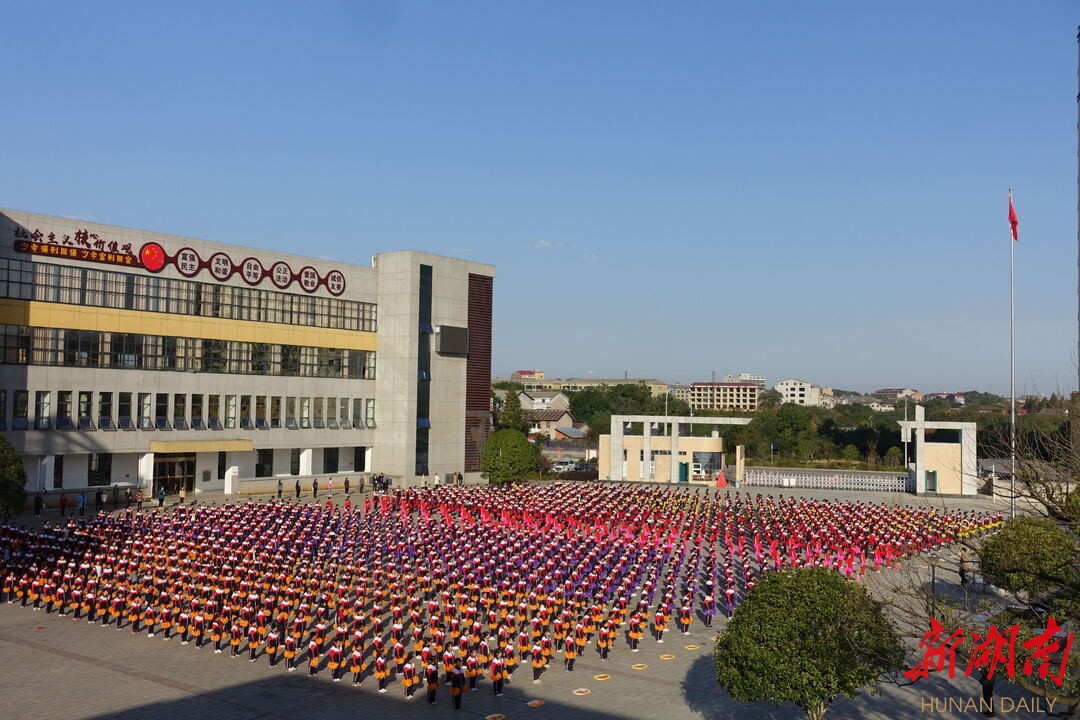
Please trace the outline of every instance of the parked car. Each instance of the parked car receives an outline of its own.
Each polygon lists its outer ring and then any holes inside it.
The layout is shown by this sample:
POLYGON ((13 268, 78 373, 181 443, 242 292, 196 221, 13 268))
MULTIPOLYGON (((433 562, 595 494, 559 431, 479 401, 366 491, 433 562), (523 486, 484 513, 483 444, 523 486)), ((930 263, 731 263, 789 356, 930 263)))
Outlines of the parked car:
POLYGON ((556 473, 567 472, 574 470, 575 464, 569 460, 556 460, 551 467, 551 471, 556 473))
POLYGON ((595 466, 593 464, 586 462, 577 462, 573 467, 574 472, 587 472, 595 469, 595 466))

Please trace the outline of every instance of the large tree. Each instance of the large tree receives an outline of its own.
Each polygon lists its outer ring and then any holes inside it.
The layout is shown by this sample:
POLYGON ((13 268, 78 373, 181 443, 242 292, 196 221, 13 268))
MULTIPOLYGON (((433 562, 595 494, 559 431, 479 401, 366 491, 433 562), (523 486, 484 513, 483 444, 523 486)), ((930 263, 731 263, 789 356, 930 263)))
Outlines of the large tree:
POLYGON ((528 429, 529 421, 522 406, 518 392, 511 390, 507 390, 506 399, 496 423, 498 428, 503 429, 512 429, 523 433, 528 429))
POLYGON ((513 482, 524 479, 534 472, 537 464, 538 448, 525 437, 519 430, 505 429, 496 432, 489 436, 483 447, 481 455, 481 475, 494 484, 513 482))
POLYGON ((0 436, 0 516, 9 516, 17 514, 22 511, 26 497, 26 472, 13 447, 5 437, 0 436))
POLYGON ((746 702, 796 703, 811 720, 820 720, 837 697, 853 697, 860 688, 876 683, 881 677, 902 667, 904 652, 896 630, 885 615, 882 604, 870 597, 863 586, 841 577, 837 572, 822 568, 769 572, 753 589, 717 640, 714 653, 717 678, 733 699, 746 702))

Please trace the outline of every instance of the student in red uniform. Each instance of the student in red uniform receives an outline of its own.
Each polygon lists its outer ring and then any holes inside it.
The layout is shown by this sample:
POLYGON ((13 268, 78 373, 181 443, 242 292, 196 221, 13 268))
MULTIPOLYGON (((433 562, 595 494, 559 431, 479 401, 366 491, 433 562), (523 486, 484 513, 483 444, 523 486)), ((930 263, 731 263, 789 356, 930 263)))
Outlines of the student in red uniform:
POLYGON ((320 659, 321 644, 313 637, 308 645, 309 659, 309 676, 314 676, 317 672, 320 659))
POLYGON ((506 675, 505 666, 501 658, 496 656, 491 662, 489 670, 495 696, 502 696, 503 685, 506 675))
POLYGON ((465 679, 461 664, 460 658, 456 658, 454 662, 454 666, 449 675, 450 692, 452 701, 452 707, 455 709, 461 709, 462 705, 462 696, 465 684, 465 679))
POLYGON ((353 679, 352 684, 357 686, 362 683, 362 674, 364 669, 363 655, 364 655, 362 646, 359 647, 354 644, 350 657, 350 670, 353 674, 353 679))
POLYGON ((436 704, 436 696, 439 685, 439 674, 437 666, 432 661, 425 665, 424 671, 426 686, 428 703, 432 705, 436 704))
POLYGON ((280 636, 276 629, 269 631, 266 637, 266 644, 265 651, 268 658, 268 666, 273 668, 277 661, 276 657, 280 641, 280 636))
POLYGON ((284 645, 283 656, 286 662, 286 668, 289 673, 296 669, 295 660, 297 654, 298 642, 295 638, 290 635, 285 638, 284 645))
POLYGON ((328 653, 328 661, 327 666, 331 671, 332 680, 335 682, 340 682, 339 669, 344 666, 343 654, 343 650, 340 644, 336 640, 331 646, 328 653))
POLYGON ((383 655, 378 655, 375 660, 374 673, 378 683, 378 691, 385 694, 390 671, 386 659, 383 655))

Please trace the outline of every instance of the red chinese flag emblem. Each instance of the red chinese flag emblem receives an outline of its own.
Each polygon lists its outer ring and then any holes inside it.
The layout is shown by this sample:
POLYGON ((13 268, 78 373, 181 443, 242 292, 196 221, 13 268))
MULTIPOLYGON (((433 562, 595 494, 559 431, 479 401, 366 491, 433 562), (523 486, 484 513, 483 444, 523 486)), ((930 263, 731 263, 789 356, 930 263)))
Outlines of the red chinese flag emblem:
POLYGON ((1009 221, 1011 228, 1012 237, 1014 241, 1018 241, 1018 218, 1013 203, 1012 193, 1010 191, 1009 198, 1009 221))

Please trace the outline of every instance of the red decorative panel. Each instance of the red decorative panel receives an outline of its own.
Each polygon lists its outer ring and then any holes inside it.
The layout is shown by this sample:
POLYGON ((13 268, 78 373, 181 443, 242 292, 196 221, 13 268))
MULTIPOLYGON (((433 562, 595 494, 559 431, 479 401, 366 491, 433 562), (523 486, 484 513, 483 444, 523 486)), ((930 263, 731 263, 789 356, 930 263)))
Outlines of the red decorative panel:
POLYGON ((491 356, 492 352, 492 321, 493 277, 470 273, 468 291, 468 356, 466 362, 465 431, 465 472, 479 472, 481 449, 490 431, 491 356))

